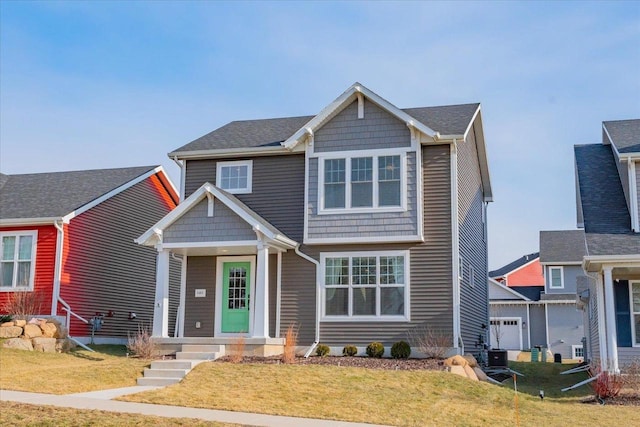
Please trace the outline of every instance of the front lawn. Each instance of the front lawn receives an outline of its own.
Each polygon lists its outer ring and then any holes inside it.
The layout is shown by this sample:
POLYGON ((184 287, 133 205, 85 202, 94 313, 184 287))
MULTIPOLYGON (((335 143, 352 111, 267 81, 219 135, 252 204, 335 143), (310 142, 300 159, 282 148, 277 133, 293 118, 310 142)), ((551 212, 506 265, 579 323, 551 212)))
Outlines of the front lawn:
POLYGON ((58 394, 66 394, 93 391, 105 389, 132 386, 136 385, 136 379, 142 375, 144 367, 148 365, 149 361, 126 357, 126 350, 125 346, 101 345, 93 346, 95 353, 80 349, 67 353, 46 353, 0 348, 0 389, 58 394))
MULTIPOLYGON (((515 410, 515 394, 512 388, 471 381, 445 372, 427 371, 400 371, 313 365, 237 364, 214 362, 198 365, 181 383, 165 388, 122 397, 121 400, 160 404, 240 411, 407 426, 426 426, 459 425, 488 426, 515 425, 518 416, 521 425, 565 426, 569 422, 574 426, 610 425, 612 419, 625 420, 627 425, 640 425, 640 412, 637 407, 601 406, 580 403, 580 398, 589 394, 588 386, 568 397, 549 397, 542 401, 530 391, 537 387, 533 372, 529 385, 520 380, 523 389, 518 395, 518 415, 515 410)), ((543 371, 537 377, 549 384, 549 372, 543 371)))

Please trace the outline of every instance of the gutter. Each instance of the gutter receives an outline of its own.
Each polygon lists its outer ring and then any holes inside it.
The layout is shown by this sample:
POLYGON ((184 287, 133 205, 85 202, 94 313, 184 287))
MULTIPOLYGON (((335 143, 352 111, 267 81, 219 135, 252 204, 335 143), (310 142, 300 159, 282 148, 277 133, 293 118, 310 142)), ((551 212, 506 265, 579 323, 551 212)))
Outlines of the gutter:
POLYGON ((320 263, 316 260, 307 255, 300 251, 300 244, 297 244, 294 250, 297 255, 308 261, 312 263, 316 266, 316 307, 315 338, 313 343, 306 352, 304 356, 306 358, 308 358, 320 341, 320 288, 318 284, 317 276, 318 270, 320 263))

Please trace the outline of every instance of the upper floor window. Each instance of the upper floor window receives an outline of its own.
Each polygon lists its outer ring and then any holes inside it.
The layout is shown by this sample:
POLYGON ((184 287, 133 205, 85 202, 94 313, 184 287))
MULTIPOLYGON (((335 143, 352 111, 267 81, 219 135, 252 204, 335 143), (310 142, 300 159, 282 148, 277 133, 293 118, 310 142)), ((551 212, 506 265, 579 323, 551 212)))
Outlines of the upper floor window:
POLYGON ((564 288, 563 279, 563 267, 549 267, 549 288, 554 289, 560 289, 564 288))
POLYGON ((408 316, 408 251, 394 251, 392 252, 333 253, 321 254, 321 260, 324 277, 324 320, 346 320, 350 319, 357 320, 360 318, 387 320, 392 319, 407 320, 408 316))
POLYGON ((27 289, 33 289, 33 285, 35 268, 35 249, 37 232, 6 232, 0 234, 0 290, 27 289))
POLYGON ((396 154, 392 155, 385 155, 337 158, 320 158, 320 179, 321 195, 320 210, 328 211, 343 210, 347 209, 351 211, 364 210, 387 210, 396 211, 403 208, 403 199, 404 169, 403 164, 404 154, 396 154))
POLYGON ((244 194, 251 193, 252 189, 252 160, 245 160, 243 161, 238 161, 218 162, 216 169, 216 182, 218 187, 233 194, 244 194))

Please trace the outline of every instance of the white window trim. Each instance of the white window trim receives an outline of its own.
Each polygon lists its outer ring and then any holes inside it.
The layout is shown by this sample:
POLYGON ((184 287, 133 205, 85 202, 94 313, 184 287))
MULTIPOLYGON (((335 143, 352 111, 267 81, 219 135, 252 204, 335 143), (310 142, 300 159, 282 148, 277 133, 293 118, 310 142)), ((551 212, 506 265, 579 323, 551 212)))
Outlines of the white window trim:
MULTIPOLYGON (((410 250, 401 250, 399 251, 373 251, 351 252, 324 252, 320 253, 320 275, 322 294, 321 321, 326 322, 367 322, 371 321, 376 322, 410 322, 410 250), (405 278, 404 291, 404 315, 378 315, 372 316, 350 315, 344 316, 326 315, 326 288, 325 284, 326 262, 326 258, 355 257, 376 257, 376 272, 377 278, 375 287, 377 294, 376 304, 378 312, 380 302, 379 293, 379 289, 385 286, 380 286, 380 277, 379 256, 404 256, 404 274, 405 278)), ((352 300, 351 293, 349 293, 348 307, 350 312, 352 309, 352 300)), ((349 277, 351 277, 351 271, 349 271, 349 277)), ((351 288, 351 284, 347 287, 351 288)))
MULTIPOLYGON (((15 266, 16 261, 14 258, 14 270, 11 287, 0 287, 0 292, 26 291, 24 290, 32 291, 34 290, 35 268, 37 256, 37 245, 38 231, 17 231, 12 231, 0 232, 0 257, 2 253, 2 238, 9 236, 13 236, 17 237, 22 236, 31 236, 32 238, 31 261, 29 283, 28 287, 22 286, 18 287, 14 286, 17 276, 17 269, 15 266)), ((18 238, 16 238, 16 251, 18 247, 18 238)))
POLYGON ((634 311, 633 302, 633 284, 640 284, 640 281, 629 281, 629 287, 630 321, 631 325, 632 345, 634 347, 640 347, 640 343, 636 339, 636 330, 635 315, 640 315, 640 312, 634 311))
POLYGON ((405 147, 403 150, 393 149, 357 151, 347 151, 326 153, 322 153, 315 156, 318 160, 318 198, 317 202, 318 210, 318 215, 322 215, 352 213, 368 213, 403 212, 407 211, 407 154, 408 150, 405 147), (378 207, 378 158, 385 156, 400 156, 400 206, 392 206, 378 207), (373 189, 373 207, 363 207, 351 208, 351 158, 373 157, 373 175, 372 179, 373 189), (324 166, 325 160, 332 160, 335 159, 345 159, 345 208, 324 208, 324 166))
POLYGON ((561 266, 549 266, 549 280, 548 285, 549 289, 564 289, 564 280, 563 267, 561 266), (553 286, 553 281, 552 270, 554 269, 559 269, 560 271, 560 276, 561 284, 558 288, 558 286, 553 286))
POLYGON ((571 352, 572 358, 573 359, 584 359, 584 352, 583 345, 571 345, 572 353, 571 352), (583 350, 583 355, 581 356, 577 356, 576 354, 576 350, 579 349, 583 350))
POLYGON ((507 321, 516 321, 519 338, 519 350, 523 350, 523 345, 522 322, 522 317, 490 317, 489 324, 490 334, 490 338, 489 342, 491 345, 491 338, 495 339, 495 328, 493 328, 491 322, 494 321, 502 322, 507 321))
POLYGON ((217 162, 216 167, 216 186, 231 194, 248 194, 252 192, 252 160, 243 160, 241 161, 231 161, 217 162), (247 166, 247 187, 243 188, 231 189, 226 189, 222 188, 221 183, 221 173, 223 167, 232 167, 235 166, 247 166))

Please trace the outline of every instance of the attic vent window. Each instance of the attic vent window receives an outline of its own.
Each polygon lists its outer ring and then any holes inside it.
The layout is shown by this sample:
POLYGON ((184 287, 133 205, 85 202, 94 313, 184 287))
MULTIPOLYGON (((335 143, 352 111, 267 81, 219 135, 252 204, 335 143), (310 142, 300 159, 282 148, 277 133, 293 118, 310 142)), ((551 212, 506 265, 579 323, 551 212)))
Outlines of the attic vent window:
POLYGON ((252 192, 252 160, 241 161, 219 162, 218 161, 216 169, 216 186, 233 194, 247 194, 252 192))

